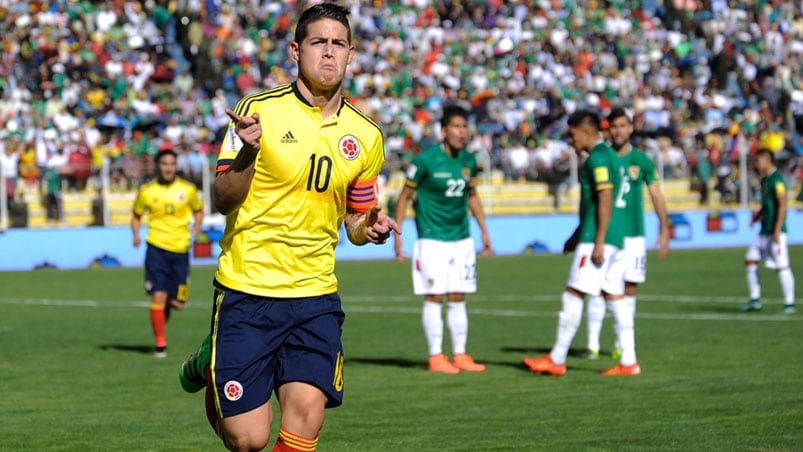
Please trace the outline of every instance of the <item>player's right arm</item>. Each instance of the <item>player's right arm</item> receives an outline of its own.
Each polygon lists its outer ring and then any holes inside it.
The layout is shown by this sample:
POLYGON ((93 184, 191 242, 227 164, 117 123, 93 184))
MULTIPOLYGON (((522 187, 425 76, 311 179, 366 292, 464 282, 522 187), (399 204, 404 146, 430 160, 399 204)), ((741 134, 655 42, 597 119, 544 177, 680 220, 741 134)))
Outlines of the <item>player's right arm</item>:
MULTIPOLYGON (((409 185, 405 185, 402 190, 397 201, 394 214, 395 220, 401 230, 402 225, 406 215, 406 211, 408 203, 413 197, 416 189, 409 185)), ((401 234, 400 232, 394 235, 394 250, 397 261, 402 262, 404 258, 402 250, 402 241, 401 234)))
POLYGON ((779 181, 775 185, 774 193, 777 204, 777 212, 774 225, 773 226, 773 243, 779 243, 782 230, 785 221, 787 210, 786 190, 783 182, 779 181))
POLYGON ((658 183, 654 182, 648 186, 649 193, 657 216, 659 220, 659 229, 658 245, 659 247, 658 256, 661 260, 666 257, 669 248, 670 234, 668 215, 665 200, 658 183))
POLYGON ((131 228, 133 236, 133 246, 137 249, 141 243, 140 233, 141 225, 141 217, 146 210, 145 199, 142 192, 142 188, 140 188, 135 199, 132 213, 131 228))
POLYGON ((255 169, 255 163, 260 147, 262 132, 259 115, 255 112, 249 116, 241 116, 227 107, 226 112, 231 119, 231 126, 228 134, 235 133, 243 144, 230 166, 217 174, 213 189, 216 210, 223 214, 227 215, 239 207, 244 201, 250 189, 255 169))

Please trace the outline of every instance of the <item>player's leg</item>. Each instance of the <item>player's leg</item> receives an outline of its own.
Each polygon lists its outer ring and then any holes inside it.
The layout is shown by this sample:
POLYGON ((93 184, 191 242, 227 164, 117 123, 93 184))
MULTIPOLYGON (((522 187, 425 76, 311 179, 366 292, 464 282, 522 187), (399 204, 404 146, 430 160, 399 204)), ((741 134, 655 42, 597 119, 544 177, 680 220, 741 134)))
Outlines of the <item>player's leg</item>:
POLYGON ((166 252, 149 244, 146 249, 145 268, 145 286, 146 292, 151 295, 149 311, 155 346, 154 356, 161 358, 166 357, 167 342, 166 337, 166 309, 168 298, 167 289, 170 283, 169 274, 169 268, 166 258, 166 252))
POLYGON ((418 239, 413 249, 412 270, 414 291, 416 295, 424 295, 424 300, 422 310, 422 324, 427 344, 429 370, 433 372, 452 373, 458 373, 459 369, 455 368, 444 354, 442 348, 444 329, 442 300, 446 291, 446 278, 448 261, 445 257, 444 243, 439 241, 424 239, 418 239))
POLYGON ((337 294, 301 300, 295 307, 295 326, 277 353, 278 363, 276 376, 279 387, 277 393, 281 409, 281 420, 279 434, 274 451, 315 451, 320 430, 323 425, 325 408, 337 407, 342 403, 344 386, 343 371, 344 360, 341 339, 342 324, 345 318, 337 294))
POLYGON ((268 446, 272 416, 270 397, 274 388, 279 384, 278 373, 281 364, 278 353, 268 353, 280 349, 291 333, 290 325, 296 324, 294 301, 279 301, 223 289, 222 295, 216 298, 213 316, 212 363, 207 369, 208 381, 206 403, 208 420, 226 447, 232 450, 261 450, 268 446))
POLYGON ((469 326, 466 303, 465 293, 476 293, 476 255, 472 238, 450 243, 452 249, 447 284, 447 309, 446 316, 453 349, 453 365, 462 370, 479 372, 485 370, 485 366, 475 362, 471 356, 466 353, 466 349, 469 326))
POLYGON ((325 408, 327 401, 326 395, 315 386, 301 382, 291 382, 282 385, 278 391, 278 398, 281 409, 281 422, 277 440, 273 452, 282 452, 311 451, 316 449, 320 431, 323 425, 325 408))
MULTIPOLYGON (((626 237, 624 243, 624 257, 625 261, 624 280, 625 281, 623 301, 628 305, 629 314, 635 317, 636 307, 637 290, 638 284, 646 282, 646 269, 647 259, 646 242, 643 236, 626 237)), ((622 348, 617 335, 612 354, 613 359, 620 359, 622 354, 622 348)))
POLYGON ((606 303, 604 298, 600 295, 593 295, 588 298, 586 310, 587 330, 587 348, 583 356, 588 359, 598 359, 600 347, 600 336, 603 323, 606 312, 606 303))
POLYGON ((620 362, 617 366, 602 373, 604 375, 640 375, 640 368, 637 362, 635 349, 634 316, 631 304, 625 301, 624 297, 625 289, 624 278, 626 265, 624 252, 615 249, 609 260, 610 264, 606 270, 606 275, 602 290, 614 317, 617 339, 622 349, 620 362))
POLYGON ((767 263, 768 267, 775 268, 778 274, 780 280, 784 301, 784 306, 780 312, 786 314, 791 314, 796 312, 795 301, 795 279, 790 267, 787 240, 787 234, 781 234, 778 243, 772 244, 772 251, 769 255, 767 263))
POLYGON ((175 253, 173 257, 172 268, 172 273, 175 283, 175 288, 169 294, 169 304, 172 309, 181 310, 185 307, 188 297, 190 278, 190 272, 189 253, 175 253))
POLYGON ((557 376, 565 374, 566 368, 565 362, 571 343, 582 320, 583 306, 583 301, 586 294, 599 294, 604 276, 604 266, 598 267, 591 262, 591 256, 593 249, 593 243, 580 243, 576 248, 566 287, 561 297, 562 307, 559 315, 556 340, 550 353, 538 359, 525 358, 523 363, 534 372, 545 373, 557 376))
POLYGON ((758 264, 765 256, 765 249, 766 241, 762 235, 758 235, 748 248, 745 257, 745 264, 746 278, 749 294, 749 301, 743 305, 738 309, 742 312, 758 311, 762 309, 762 305, 760 300, 761 292, 758 264))

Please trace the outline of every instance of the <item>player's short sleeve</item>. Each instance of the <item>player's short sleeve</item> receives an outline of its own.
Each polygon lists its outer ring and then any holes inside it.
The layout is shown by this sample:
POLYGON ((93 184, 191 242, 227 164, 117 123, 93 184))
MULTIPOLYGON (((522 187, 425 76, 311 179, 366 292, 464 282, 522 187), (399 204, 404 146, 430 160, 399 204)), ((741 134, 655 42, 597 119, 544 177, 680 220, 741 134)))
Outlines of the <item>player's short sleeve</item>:
POLYGON ((780 180, 777 180, 774 185, 774 190, 777 198, 781 198, 785 196, 786 192, 786 188, 784 182, 780 180))
POLYGON ((655 165, 651 159, 647 156, 643 155, 641 159, 641 171, 643 175, 644 181, 647 186, 651 185, 655 182, 659 180, 659 176, 655 165))
POLYGON ((469 169, 469 178, 468 185, 473 188, 478 182, 477 178, 479 171, 478 166, 476 162, 476 156, 472 152, 468 154, 467 162, 469 169))
MULTIPOLYGON (((228 124, 227 130, 220 148, 216 168, 216 173, 221 173, 230 167, 243 145, 241 140, 235 131, 234 122, 230 120, 228 124)), ((252 114, 254 110, 255 102, 242 102, 245 98, 240 100, 235 108, 235 112, 241 116, 247 116, 252 114)))
POLYGON ((379 198, 377 178, 384 164, 384 146, 383 139, 381 134, 377 134, 365 157, 363 170, 356 180, 351 183, 347 190, 347 206, 352 209, 359 212, 367 212, 370 208, 378 203, 379 198))
POLYGON ((190 208, 195 212, 199 211, 203 209, 203 202, 196 187, 190 183, 190 192, 189 196, 190 208))
POLYGON ((419 155, 415 157, 406 170, 406 178, 405 185, 415 189, 426 175, 427 169, 426 159, 422 158, 420 153, 419 155))
POLYGON ((133 208, 133 214, 137 216, 141 216, 145 213, 147 209, 146 200, 144 193, 145 186, 143 186, 137 193, 134 203, 133 208))
POLYGON ((611 166, 608 158, 602 153, 598 152, 596 153, 592 152, 588 158, 587 164, 590 170, 594 187, 596 191, 609 190, 613 189, 614 185, 611 172, 611 166))

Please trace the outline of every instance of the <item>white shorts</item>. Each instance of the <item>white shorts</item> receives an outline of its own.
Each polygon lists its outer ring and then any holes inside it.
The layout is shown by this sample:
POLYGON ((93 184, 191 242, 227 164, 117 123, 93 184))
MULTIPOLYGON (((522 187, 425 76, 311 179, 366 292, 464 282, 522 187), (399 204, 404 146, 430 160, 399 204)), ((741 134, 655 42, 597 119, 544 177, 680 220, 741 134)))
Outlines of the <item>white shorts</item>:
POLYGON ((761 234, 757 236, 749 247, 744 260, 751 261, 763 261, 767 268, 779 270, 784 269, 789 267, 789 258, 786 233, 781 233, 779 239, 779 243, 774 243, 771 235, 765 235, 761 234))
POLYGON ((646 280, 646 272, 647 256, 645 236, 637 236, 635 237, 625 237, 623 250, 625 263, 624 281, 631 283, 644 283, 646 280))
POLYGON ((476 293, 476 254, 472 237, 457 241, 442 241, 430 239, 418 239, 413 250, 412 269, 414 291, 416 295, 440 295, 450 293, 476 293))
POLYGON ((594 265, 591 260, 591 256, 594 247, 594 243, 579 243, 575 251, 572 265, 566 286, 588 295, 599 295, 602 291, 614 295, 624 295, 624 280, 625 262, 622 251, 611 245, 604 245, 604 263, 600 266, 594 265))

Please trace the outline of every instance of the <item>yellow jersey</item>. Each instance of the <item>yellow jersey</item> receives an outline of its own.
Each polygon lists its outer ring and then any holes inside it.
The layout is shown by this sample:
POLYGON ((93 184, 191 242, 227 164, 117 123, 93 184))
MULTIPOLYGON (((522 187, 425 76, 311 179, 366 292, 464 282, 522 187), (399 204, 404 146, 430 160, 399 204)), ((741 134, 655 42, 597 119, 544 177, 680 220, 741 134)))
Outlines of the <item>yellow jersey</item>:
MULTIPOLYGON (((363 213, 378 202, 377 176, 384 163, 383 136, 378 126, 355 107, 343 99, 337 114, 323 120, 321 110, 306 102, 293 83, 244 97, 234 109, 242 117, 258 113, 262 130, 260 149, 255 161, 255 173, 248 193, 242 205, 227 216, 224 234, 220 242, 221 252, 215 279, 226 288, 260 296, 282 298, 310 297, 335 292, 337 288, 334 253, 347 206, 363 213)), ((231 122, 219 154, 216 171, 220 173, 229 167, 242 146, 231 122)))
POLYGON ((177 253, 184 253, 189 251, 191 234, 189 229, 192 213, 202 210, 203 204, 195 185, 177 176, 171 184, 164 185, 155 180, 143 184, 138 191, 133 208, 133 214, 138 217, 148 212, 148 234, 146 238, 146 242, 162 249, 177 253))

